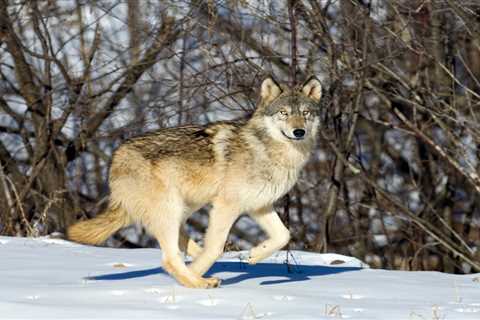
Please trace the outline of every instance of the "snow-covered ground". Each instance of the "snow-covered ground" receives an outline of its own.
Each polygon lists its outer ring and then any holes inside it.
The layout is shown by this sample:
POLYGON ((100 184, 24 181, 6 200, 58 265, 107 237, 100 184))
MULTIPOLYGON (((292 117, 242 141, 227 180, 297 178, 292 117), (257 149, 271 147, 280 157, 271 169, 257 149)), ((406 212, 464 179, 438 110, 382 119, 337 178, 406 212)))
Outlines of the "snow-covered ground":
POLYGON ((58 239, 42 238, 35 239, 0 237, 0 319, 179 319, 403 319, 407 320, 418 319, 480 319, 480 275, 453 275, 434 272, 405 272, 368 269, 363 263, 353 258, 332 254, 317 254, 295 251, 290 258, 290 271, 285 262, 287 252, 280 252, 266 261, 255 266, 250 266, 240 261, 239 253, 227 253, 209 272, 223 279, 221 288, 207 290, 189 289, 180 286, 160 268, 161 252, 157 249, 117 249, 83 246, 58 239))

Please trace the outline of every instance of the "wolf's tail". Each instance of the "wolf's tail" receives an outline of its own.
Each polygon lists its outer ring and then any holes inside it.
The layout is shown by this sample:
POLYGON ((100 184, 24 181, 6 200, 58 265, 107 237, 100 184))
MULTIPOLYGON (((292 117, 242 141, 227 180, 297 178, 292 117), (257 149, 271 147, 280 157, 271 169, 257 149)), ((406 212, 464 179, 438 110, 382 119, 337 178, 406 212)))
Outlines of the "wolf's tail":
POLYGON ((69 240, 85 244, 96 245, 102 244, 109 236, 123 227, 128 226, 128 218, 125 211, 119 206, 109 206, 104 212, 92 219, 78 222, 67 229, 67 236, 69 240))

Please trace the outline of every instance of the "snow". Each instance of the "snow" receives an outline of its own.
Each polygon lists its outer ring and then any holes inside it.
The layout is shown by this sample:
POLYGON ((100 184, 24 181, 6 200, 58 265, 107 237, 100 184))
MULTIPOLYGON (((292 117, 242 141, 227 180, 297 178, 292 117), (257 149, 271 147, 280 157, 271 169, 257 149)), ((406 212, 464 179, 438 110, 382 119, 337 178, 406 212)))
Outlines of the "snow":
POLYGON ((254 266, 247 265, 241 260, 248 252, 228 252, 211 268, 210 273, 223 279, 221 288, 207 290, 183 288, 160 268, 161 254, 160 249, 118 249, 84 246, 57 239, 45 238, 18 238, 0 237, 0 319, 238 319, 467 319, 480 319, 480 275, 454 275, 435 272, 413 272, 378 270, 370 269, 362 262, 354 258, 333 254, 319 254, 295 251, 289 255, 290 269, 285 263, 287 253, 283 251, 277 253, 267 260, 254 266))

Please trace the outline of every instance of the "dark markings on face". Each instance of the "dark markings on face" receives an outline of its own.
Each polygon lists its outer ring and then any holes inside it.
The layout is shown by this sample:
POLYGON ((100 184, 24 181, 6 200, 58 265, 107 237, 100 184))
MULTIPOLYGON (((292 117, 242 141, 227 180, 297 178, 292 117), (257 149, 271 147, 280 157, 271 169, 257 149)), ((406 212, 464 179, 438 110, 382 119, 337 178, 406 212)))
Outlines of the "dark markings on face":
POLYGON ((301 116, 303 113, 303 111, 310 111, 310 113, 315 115, 319 114, 319 106, 310 99, 299 94, 291 95, 280 97, 267 106, 265 111, 265 115, 272 116, 282 110, 288 109, 289 115, 296 116, 301 116))

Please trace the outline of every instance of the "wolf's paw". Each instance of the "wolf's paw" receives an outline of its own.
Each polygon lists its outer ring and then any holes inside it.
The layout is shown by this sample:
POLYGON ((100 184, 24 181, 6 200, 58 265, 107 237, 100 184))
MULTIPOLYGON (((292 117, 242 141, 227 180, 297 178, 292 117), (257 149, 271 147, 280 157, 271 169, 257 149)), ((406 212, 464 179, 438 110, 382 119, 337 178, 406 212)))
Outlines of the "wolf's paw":
POLYGON ((258 246, 251 249, 250 248, 249 255, 247 262, 252 265, 253 265, 257 263, 265 258, 264 252, 265 247, 262 247, 258 246))
POLYGON ((221 282, 221 279, 215 277, 212 277, 208 278, 201 278, 195 281, 182 283, 185 286, 190 288, 205 289, 209 289, 219 287, 221 282))
POLYGON ((262 258, 258 256, 256 256, 250 255, 248 259, 247 260, 248 264, 253 265, 254 265, 259 262, 262 258))
POLYGON ((211 278, 201 278, 201 280, 197 281, 196 282, 191 284, 187 284, 186 286, 192 288, 205 289, 209 289, 219 287, 221 281, 219 278, 213 277, 209 277, 211 278))
POLYGON ((205 288, 214 288, 219 287, 221 283, 221 279, 214 277, 210 277, 208 278, 204 278, 205 282, 207 283, 207 287, 205 288))

